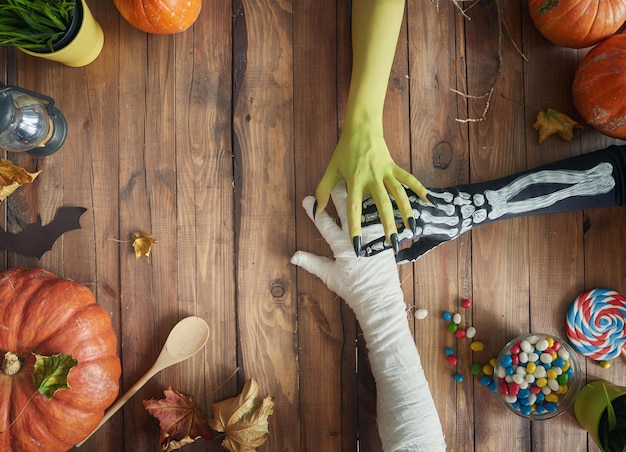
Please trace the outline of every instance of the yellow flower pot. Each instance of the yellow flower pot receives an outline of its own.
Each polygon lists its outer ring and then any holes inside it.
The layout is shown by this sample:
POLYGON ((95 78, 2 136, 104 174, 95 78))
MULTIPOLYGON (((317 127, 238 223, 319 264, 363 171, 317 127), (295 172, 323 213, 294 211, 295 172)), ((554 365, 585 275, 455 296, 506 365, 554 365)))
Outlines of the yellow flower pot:
POLYGON ((589 434, 601 450, 605 452, 605 447, 601 442, 599 430, 600 426, 600 420, 607 407, 607 401, 604 391, 605 387, 609 400, 612 401, 621 396, 626 395, 626 388, 607 381, 598 380, 587 384, 578 394, 575 403, 575 416, 579 423, 589 434))
POLYGON ((27 54, 38 57, 59 62, 71 67, 80 67, 85 66, 94 61, 99 55, 103 47, 104 39, 104 34, 100 25, 93 16, 85 0, 80 0, 80 6, 77 2, 77 14, 82 13, 82 20, 77 33, 73 39, 66 45, 58 50, 50 52, 36 52, 24 49, 19 49, 27 54))

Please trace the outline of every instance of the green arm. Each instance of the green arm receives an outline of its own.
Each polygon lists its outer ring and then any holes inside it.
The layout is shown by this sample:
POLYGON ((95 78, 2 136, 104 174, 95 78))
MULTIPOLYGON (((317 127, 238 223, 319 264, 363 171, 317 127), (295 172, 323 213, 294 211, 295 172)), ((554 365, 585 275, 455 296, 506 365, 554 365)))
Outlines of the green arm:
POLYGON ((326 207, 332 190, 340 180, 345 180, 348 191, 348 218, 349 232, 357 252, 360 247, 361 225, 361 203, 364 195, 371 194, 380 213, 380 217, 387 237, 392 243, 397 242, 397 234, 392 207, 388 194, 392 195, 397 202, 406 226, 413 229, 414 225, 412 209, 402 183, 408 186, 425 201, 427 191, 415 177, 396 165, 391 157, 383 135, 383 111, 386 92, 404 11, 404 0, 353 0, 352 13, 352 34, 353 66, 346 114, 340 139, 326 171, 316 190, 317 212, 323 211, 326 207))

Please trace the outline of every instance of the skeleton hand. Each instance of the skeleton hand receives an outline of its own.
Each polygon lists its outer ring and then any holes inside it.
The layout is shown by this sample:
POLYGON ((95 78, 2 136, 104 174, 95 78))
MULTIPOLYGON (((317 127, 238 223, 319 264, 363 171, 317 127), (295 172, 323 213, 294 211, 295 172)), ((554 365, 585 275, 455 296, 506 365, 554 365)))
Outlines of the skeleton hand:
MULTIPOLYGON (((471 229, 475 225, 484 222, 487 218, 489 207, 483 194, 473 194, 460 190, 457 186, 449 189, 429 189, 430 204, 424 202, 415 195, 410 189, 405 189, 412 207, 416 225, 416 231, 414 235, 411 230, 400 226, 398 236, 400 245, 419 239, 408 248, 401 249, 395 258, 398 263, 417 260, 429 251, 443 243, 454 239, 471 229)), ((378 223, 378 213, 374 204, 371 199, 366 199, 363 203, 363 226, 368 226, 378 223)), ((383 236, 364 244, 362 256, 372 256, 390 247, 383 236)), ((397 212, 394 204, 394 215, 397 212)))
MULTIPOLYGON (((406 189, 413 211, 416 227, 415 234, 400 226, 398 237, 399 245, 413 241, 411 246, 400 250, 395 258, 398 264, 416 260, 437 246, 455 238, 476 226, 498 220, 529 215, 564 212, 593 208, 625 205, 626 197, 626 146, 612 146, 605 149, 559 161, 541 167, 491 181, 442 189, 429 189, 428 197, 432 204, 423 203, 410 189, 406 189)), ((375 204, 367 198, 362 205, 362 225, 369 226, 379 222, 375 204)), ((389 243, 382 236, 364 244, 362 255, 372 256, 390 247, 389 243)))

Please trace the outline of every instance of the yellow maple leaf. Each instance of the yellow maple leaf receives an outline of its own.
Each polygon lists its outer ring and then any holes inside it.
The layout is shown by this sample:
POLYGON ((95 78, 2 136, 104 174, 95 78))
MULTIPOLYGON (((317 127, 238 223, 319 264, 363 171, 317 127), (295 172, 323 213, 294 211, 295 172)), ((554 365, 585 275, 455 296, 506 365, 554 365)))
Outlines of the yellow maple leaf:
POLYGON ((0 159, 0 203, 22 185, 28 183, 32 183, 36 177, 40 174, 41 170, 35 173, 31 173, 20 167, 15 165, 9 159, 0 159))
POLYGON ((214 404, 214 418, 208 423, 214 430, 225 433, 225 438, 221 446, 232 452, 253 452, 265 442, 269 433, 268 417, 273 413, 274 404, 270 396, 261 399, 258 395, 258 384, 251 379, 245 382, 242 392, 238 396, 214 404))
POLYGON ((547 138, 552 135, 556 134, 564 140, 569 141, 573 138, 573 129, 578 128, 582 129, 582 126, 568 116, 555 110, 549 108, 545 111, 540 111, 537 116, 536 121, 533 125, 533 128, 539 132, 539 145, 547 138))
POLYGON ((149 234, 144 232, 133 232, 132 235, 132 245, 135 252, 136 258, 138 260, 143 256, 149 261, 152 246, 156 243, 156 239, 149 234))

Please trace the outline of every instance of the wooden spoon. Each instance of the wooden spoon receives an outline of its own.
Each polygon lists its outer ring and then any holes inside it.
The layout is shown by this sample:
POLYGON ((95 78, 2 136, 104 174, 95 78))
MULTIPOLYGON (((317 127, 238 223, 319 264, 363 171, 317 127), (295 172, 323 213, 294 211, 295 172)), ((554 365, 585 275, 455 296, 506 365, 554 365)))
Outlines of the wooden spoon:
POLYGON ((164 346, 155 362, 146 373, 113 404, 106 411, 103 418, 98 426, 83 440, 75 445, 79 447, 92 435, 130 399, 150 378, 163 369, 190 358, 204 347, 208 339, 210 330, 208 324, 200 317, 191 316, 185 318, 178 322, 170 332, 164 346))

